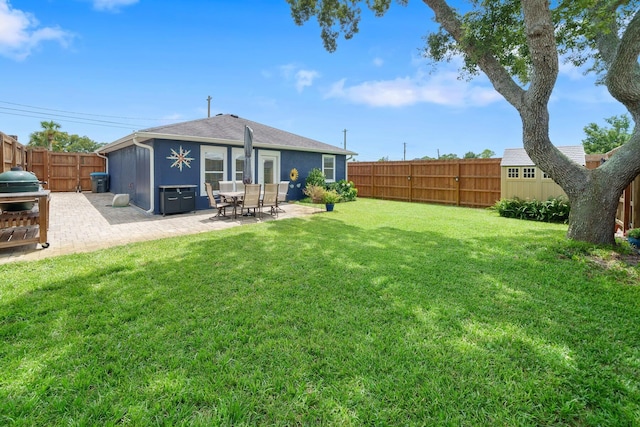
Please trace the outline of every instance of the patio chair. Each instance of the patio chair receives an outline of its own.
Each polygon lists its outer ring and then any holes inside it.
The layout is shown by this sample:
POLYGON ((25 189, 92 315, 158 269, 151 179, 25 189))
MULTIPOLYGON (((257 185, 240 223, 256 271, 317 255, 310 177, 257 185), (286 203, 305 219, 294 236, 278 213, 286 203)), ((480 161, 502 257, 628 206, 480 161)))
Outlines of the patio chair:
POLYGON ((240 192, 244 191, 245 187, 245 184, 241 180, 239 181, 234 181, 235 187, 235 191, 240 192))
POLYGON ((262 201, 262 208, 269 207, 271 215, 276 214, 277 216, 277 206, 278 188, 278 184, 272 183, 274 184, 265 184, 264 189, 264 195, 262 201))
MULTIPOLYGON (((222 192, 234 192, 234 181, 219 181, 219 191, 222 192)), ((230 199, 224 198, 224 201, 228 203, 234 203, 234 201, 230 199)), ((239 191, 244 191, 242 190, 236 190, 239 191)))
POLYGON ((241 214, 245 214, 244 213, 246 209, 248 215, 253 209, 253 215, 256 216, 256 209, 261 213, 260 195, 261 191, 261 184, 248 184, 243 188, 245 188, 241 206, 241 214))
POLYGON ((233 181, 219 181, 219 185, 220 191, 226 191, 228 192, 235 191, 233 185, 234 184, 233 181))
POLYGON ((289 185, 290 181, 281 181, 278 185, 278 190, 277 203, 276 210, 278 210, 284 212, 284 211, 285 210, 280 207, 281 203, 287 202, 286 201, 286 197, 289 189, 289 185))
POLYGON ((226 216, 226 208, 230 206, 234 208, 234 214, 235 212, 235 205, 222 200, 218 201, 215 197, 213 193, 212 187, 210 183, 206 182, 205 186, 209 202, 211 208, 217 209, 217 213, 212 217, 208 219, 213 219, 219 217, 230 218, 226 216))

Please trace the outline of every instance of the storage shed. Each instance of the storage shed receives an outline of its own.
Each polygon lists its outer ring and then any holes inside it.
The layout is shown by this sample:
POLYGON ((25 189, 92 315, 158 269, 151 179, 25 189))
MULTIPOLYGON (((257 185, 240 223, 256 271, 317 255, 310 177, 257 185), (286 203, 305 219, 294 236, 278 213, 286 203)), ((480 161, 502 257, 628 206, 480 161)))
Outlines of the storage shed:
MULTIPOLYGON (((505 199, 516 198, 534 200, 546 200, 552 197, 566 196, 566 194, 559 185, 554 182, 551 178, 534 164, 527 154, 524 148, 513 148, 511 149, 505 149, 501 164, 501 198, 505 199)), ((585 166, 586 162, 586 158, 584 149, 582 145, 576 146, 561 146, 557 147, 560 151, 570 159, 579 164, 585 166)))
POLYGON ((244 150, 244 139, 245 125, 253 129, 253 149, 251 160, 253 182, 262 184, 290 181, 288 199, 293 200, 302 198, 305 179, 311 169, 318 168, 323 171, 328 182, 346 179, 347 167, 347 157, 356 153, 318 141, 294 134, 230 114, 220 114, 213 117, 152 128, 135 132, 100 148, 96 153, 106 157, 110 192, 120 194, 129 194, 131 203, 156 214, 161 213, 161 198, 164 191, 177 189, 195 197, 195 209, 209 209, 209 203, 204 183, 209 182, 217 191, 219 181, 241 181, 245 157, 244 150))

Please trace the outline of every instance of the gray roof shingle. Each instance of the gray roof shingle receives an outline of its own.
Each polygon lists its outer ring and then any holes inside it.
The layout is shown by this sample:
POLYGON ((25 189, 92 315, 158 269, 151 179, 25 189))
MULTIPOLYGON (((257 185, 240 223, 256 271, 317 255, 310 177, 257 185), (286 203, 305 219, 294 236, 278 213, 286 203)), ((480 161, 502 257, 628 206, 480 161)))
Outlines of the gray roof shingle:
MULTIPOLYGON (((245 125, 250 127, 253 131, 253 146, 261 148, 286 149, 350 155, 354 152, 278 129, 231 114, 220 114, 213 117, 144 129, 137 132, 148 137, 152 134, 159 139, 177 137, 183 140, 187 140, 192 137, 196 140, 211 140, 211 142, 220 142, 215 140, 222 140, 237 145, 242 145, 244 140, 244 131, 245 125)), ((121 144, 130 137, 126 137, 104 147, 108 149, 110 145, 121 144)))
MULTIPOLYGON (((510 149, 505 149, 501 162, 501 166, 535 166, 533 162, 523 148, 512 148, 510 149)), ((561 146, 555 147, 571 160, 581 165, 586 165, 586 154, 582 145, 576 146, 561 146)))

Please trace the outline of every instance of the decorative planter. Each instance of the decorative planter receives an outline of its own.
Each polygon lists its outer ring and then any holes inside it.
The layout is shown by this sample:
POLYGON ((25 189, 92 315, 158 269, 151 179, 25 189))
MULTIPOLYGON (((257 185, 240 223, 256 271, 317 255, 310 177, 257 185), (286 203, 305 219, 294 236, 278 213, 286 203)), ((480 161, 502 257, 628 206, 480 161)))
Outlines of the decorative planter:
POLYGON ((627 237, 628 240, 630 244, 636 248, 640 249, 640 239, 631 237, 627 237))
POLYGON ((327 203, 326 205, 325 203, 326 209, 326 211, 333 211, 334 207, 334 204, 332 203, 327 203))

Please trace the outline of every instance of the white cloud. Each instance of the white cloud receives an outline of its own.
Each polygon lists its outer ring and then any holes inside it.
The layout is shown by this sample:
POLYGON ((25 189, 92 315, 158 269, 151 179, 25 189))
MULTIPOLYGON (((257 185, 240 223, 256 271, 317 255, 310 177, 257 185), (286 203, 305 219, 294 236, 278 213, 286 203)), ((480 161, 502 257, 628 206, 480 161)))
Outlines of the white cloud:
POLYGON ((402 77, 391 80, 373 81, 364 82, 353 86, 346 86, 346 78, 334 83, 325 95, 325 98, 341 98, 356 104, 362 104, 377 107, 402 107, 425 103, 457 107, 466 106, 484 106, 503 99, 490 85, 462 81, 458 79, 457 73, 447 72, 431 76, 419 73, 412 77, 402 77))
POLYGON ((313 85, 314 80, 322 75, 318 71, 312 70, 306 70, 301 68, 297 65, 293 64, 287 64, 279 67, 281 73, 286 80, 293 80, 297 91, 302 92, 305 87, 309 87, 313 85))
POLYGON ((287 64, 279 67, 281 72, 286 79, 287 79, 291 78, 292 74, 293 74, 297 67, 296 65, 292 64, 287 64))
POLYGON ((7 0, 0 0, 0 55, 12 58, 18 60, 23 60, 31 54, 32 50, 45 41, 56 41, 66 48, 73 37, 71 33, 56 27, 47 27, 39 28, 39 22, 32 14, 11 8, 7 0))
POLYGON ((377 67, 381 67, 384 63, 384 60, 382 58, 378 57, 377 57, 373 59, 373 65, 377 67))
POLYGON ((295 75, 295 79, 296 81, 295 85, 298 92, 302 92, 304 88, 313 84, 314 79, 321 75, 316 71, 310 70, 298 70, 295 75))
POLYGON ((122 7, 131 5, 136 3, 140 0, 93 0, 94 9, 98 10, 113 11, 118 11, 122 7))

